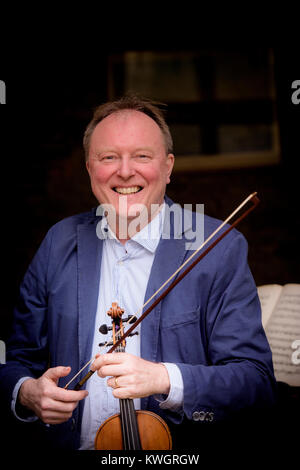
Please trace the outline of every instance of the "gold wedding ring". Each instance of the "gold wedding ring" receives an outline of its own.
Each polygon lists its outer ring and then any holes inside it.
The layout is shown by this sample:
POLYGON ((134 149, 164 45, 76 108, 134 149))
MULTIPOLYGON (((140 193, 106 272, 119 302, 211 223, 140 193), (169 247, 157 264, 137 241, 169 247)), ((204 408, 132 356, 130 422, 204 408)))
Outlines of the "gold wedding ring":
POLYGON ((114 377, 115 385, 114 389, 115 388, 119 388, 118 381, 117 382, 117 377, 114 377))

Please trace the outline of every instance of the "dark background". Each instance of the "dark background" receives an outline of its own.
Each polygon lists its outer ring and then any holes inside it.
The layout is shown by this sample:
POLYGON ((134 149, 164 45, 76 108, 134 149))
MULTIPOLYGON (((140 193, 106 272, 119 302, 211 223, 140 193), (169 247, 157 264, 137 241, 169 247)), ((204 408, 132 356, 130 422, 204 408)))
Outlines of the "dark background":
MULTIPOLYGON (((19 284, 31 259, 50 226, 66 216, 88 210, 97 204, 90 192, 81 145, 84 129, 91 118, 93 108, 107 99, 107 68, 108 58, 111 53, 121 53, 126 49, 98 50, 96 59, 89 63, 83 55, 70 58, 66 50, 59 62, 55 53, 33 53, 28 50, 7 62, 7 66, 0 70, 0 79, 5 81, 7 89, 7 104, 0 107, 1 129, 1 205, 2 213, 1 236, 1 268, 2 276, 0 330, 0 339, 6 340, 10 331, 13 307, 15 303, 19 284)), ((299 251, 298 246, 300 231, 299 208, 299 198, 300 107, 291 103, 291 83, 300 78, 299 60, 296 48, 290 45, 286 47, 274 47, 276 94, 276 104, 280 131, 281 161, 278 165, 256 168, 180 173, 176 174, 168 188, 168 195, 177 203, 205 203, 205 213, 220 219, 225 218, 242 199, 255 189, 261 200, 261 205, 239 226, 249 242, 249 262, 257 285, 275 283, 300 283, 299 251)), ((284 413, 295 413, 294 403, 289 400, 284 407, 284 413)))
MULTIPOLYGON (((80 66, 79 59, 71 59, 66 53, 65 60, 59 62, 55 55, 42 56, 29 54, 5 71, 0 78, 6 82, 7 104, 0 106, 1 128, 1 163, 2 167, 1 202, 2 211, 5 215, 2 224, 2 261, 3 287, 0 329, 0 339, 5 339, 9 332, 10 322, 19 284, 30 261, 50 226, 66 216, 88 210, 97 204, 90 190, 81 143, 84 130, 91 117, 94 108, 107 99, 107 72, 108 60, 111 54, 122 54, 126 49, 118 48, 98 52, 94 66, 80 66)), ((166 192, 177 203, 205 203, 205 213, 223 220, 251 191, 258 191, 261 203, 254 213, 239 226, 249 242, 249 262, 257 285, 275 283, 300 282, 298 243, 300 231, 299 208, 299 170, 300 140, 299 135, 300 107, 291 103, 292 82, 300 78, 299 62, 296 49, 290 46, 283 48, 273 47, 276 91, 276 110, 279 122, 281 153, 280 165, 229 170, 181 172, 174 174, 166 192)))

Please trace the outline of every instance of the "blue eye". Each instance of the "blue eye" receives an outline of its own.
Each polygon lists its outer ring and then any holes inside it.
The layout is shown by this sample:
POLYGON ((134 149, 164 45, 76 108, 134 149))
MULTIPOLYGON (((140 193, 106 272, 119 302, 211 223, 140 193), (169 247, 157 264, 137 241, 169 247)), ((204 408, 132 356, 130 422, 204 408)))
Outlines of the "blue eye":
POLYGON ((113 160, 115 157, 111 155, 106 155, 108 156, 105 156, 101 159, 106 160, 113 160))
POLYGON ((138 158, 142 160, 150 159, 149 158, 149 156, 144 154, 140 154, 139 156, 138 154, 138 158))

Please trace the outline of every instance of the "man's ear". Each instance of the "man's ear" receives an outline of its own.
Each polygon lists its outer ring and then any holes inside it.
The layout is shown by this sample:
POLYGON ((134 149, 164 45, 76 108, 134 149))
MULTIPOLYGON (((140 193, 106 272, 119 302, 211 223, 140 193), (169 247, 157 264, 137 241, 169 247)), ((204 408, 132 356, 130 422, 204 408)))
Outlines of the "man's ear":
POLYGON ((175 158, 173 154, 172 155, 171 153, 167 155, 167 163, 166 161, 167 167, 167 179, 166 184, 169 184, 170 182, 170 178, 174 165, 175 158))
POLYGON ((86 162, 86 168, 89 174, 90 174, 89 161, 89 159, 87 159, 86 162))

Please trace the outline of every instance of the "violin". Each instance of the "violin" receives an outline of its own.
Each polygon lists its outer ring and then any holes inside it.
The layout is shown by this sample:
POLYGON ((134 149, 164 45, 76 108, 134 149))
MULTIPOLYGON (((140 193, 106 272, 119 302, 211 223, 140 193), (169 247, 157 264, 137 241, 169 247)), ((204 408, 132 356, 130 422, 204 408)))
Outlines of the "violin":
MULTIPOLYGON (((107 419, 99 428, 96 434, 95 441, 95 450, 168 450, 172 448, 172 440, 170 432, 166 423, 161 417, 152 412, 144 410, 135 410, 133 399, 120 399, 120 413, 114 415, 107 419)), ((123 336, 124 332, 124 327, 122 317, 124 310, 114 301, 111 308, 107 313, 112 319, 112 327, 107 329, 107 325, 101 325, 100 332, 106 334, 108 329, 112 329, 113 335, 113 344, 115 344, 118 336, 123 336)), ((126 342, 123 340, 116 349, 117 352, 125 352, 126 342)))

